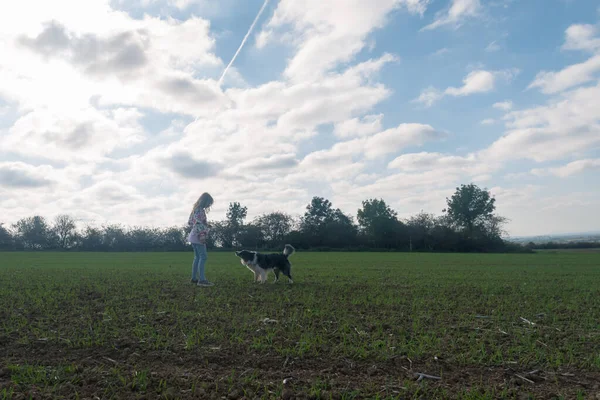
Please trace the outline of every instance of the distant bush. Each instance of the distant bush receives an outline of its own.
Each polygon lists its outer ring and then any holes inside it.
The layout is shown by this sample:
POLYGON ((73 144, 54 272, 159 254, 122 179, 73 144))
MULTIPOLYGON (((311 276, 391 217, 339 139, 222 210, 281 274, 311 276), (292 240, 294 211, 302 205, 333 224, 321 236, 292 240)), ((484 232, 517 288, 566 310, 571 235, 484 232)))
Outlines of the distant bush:
POLYGON ((587 249, 600 248, 600 242, 596 241, 588 241, 566 242, 555 242, 551 241, 544 243, 535 243, 531 242, 526 245, 527 248, 534 250, 540 250, 579 249, 587 249))

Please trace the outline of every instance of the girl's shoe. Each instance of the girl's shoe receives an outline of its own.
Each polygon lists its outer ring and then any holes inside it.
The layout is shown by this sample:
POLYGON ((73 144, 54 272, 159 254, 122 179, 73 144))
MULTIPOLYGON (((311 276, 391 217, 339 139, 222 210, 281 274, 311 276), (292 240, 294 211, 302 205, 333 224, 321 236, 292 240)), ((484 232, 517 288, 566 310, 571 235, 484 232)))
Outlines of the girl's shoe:
POLYGON ((207 280, 200 280, 202 281, 198 281, 197 285, 199 286, 206 287, 213 286, 215 285, 207 280))
POLYGON ((193 284, 197 284, 198 282, 198 280, 194 279, 192 279, 191 282, 193 284))

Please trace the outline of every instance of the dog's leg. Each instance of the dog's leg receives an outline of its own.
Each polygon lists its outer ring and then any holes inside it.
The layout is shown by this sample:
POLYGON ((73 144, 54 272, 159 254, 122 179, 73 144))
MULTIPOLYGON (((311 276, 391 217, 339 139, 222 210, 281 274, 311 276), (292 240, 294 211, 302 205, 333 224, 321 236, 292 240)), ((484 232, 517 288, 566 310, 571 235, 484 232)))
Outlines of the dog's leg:
POLYGON ((278 282, 279 278, 279 273, 281 272, 277 269, 274 269, 275 277, 274 282, 272 283, 274 283, 278 282))
POLYGON ((258 278, 258 274, 255 267, 251 264, 242 264, 245 265, 252 273, 253 271, 254 278, 254 282, 256 282, 258 278))
POLYGON ((266 283, 267 277, 267 272, 266 270, 262 270, 261 273, 261 282, 262 284, 266 283))

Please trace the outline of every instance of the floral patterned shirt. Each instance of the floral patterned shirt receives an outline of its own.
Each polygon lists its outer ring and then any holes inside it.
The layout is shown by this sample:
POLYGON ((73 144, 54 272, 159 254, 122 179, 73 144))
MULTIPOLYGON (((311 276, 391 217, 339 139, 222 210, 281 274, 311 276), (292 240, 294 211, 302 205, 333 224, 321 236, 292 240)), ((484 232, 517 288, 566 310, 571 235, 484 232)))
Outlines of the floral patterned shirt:
POLYGON ((195 210, 190 215, 188 221, 188 225, 191 229, 188 239, 191 243, 201 243, 201 241, 205 240, 208 235, 209 228, 208 226, 206 214, 204 210, 200 208, 195 210))

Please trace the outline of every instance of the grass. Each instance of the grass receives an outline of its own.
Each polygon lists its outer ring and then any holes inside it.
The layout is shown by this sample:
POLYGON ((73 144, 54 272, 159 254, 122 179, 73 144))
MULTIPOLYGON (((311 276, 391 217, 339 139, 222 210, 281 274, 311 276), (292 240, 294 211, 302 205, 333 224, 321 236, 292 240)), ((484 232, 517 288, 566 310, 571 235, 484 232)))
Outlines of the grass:
POLYGON ((292 256, 294 285, 283 283, 253 284, 252 275, 232 253, 209 253, 206 276, 217 284, 212 288, 198 288, 189 283, 192 253, 188 253, 2 253, 0 263, 0 378, 0 399, 37 398, 41 397, 98 398, 286 398, 379 399, 410 398, 587 398, 600 392, 600 257, 600 253, 544 253, 521 255, 483 255, 380 253, 298 253, 292 256), (417 372, 442 378, 417 381, 417 372))

